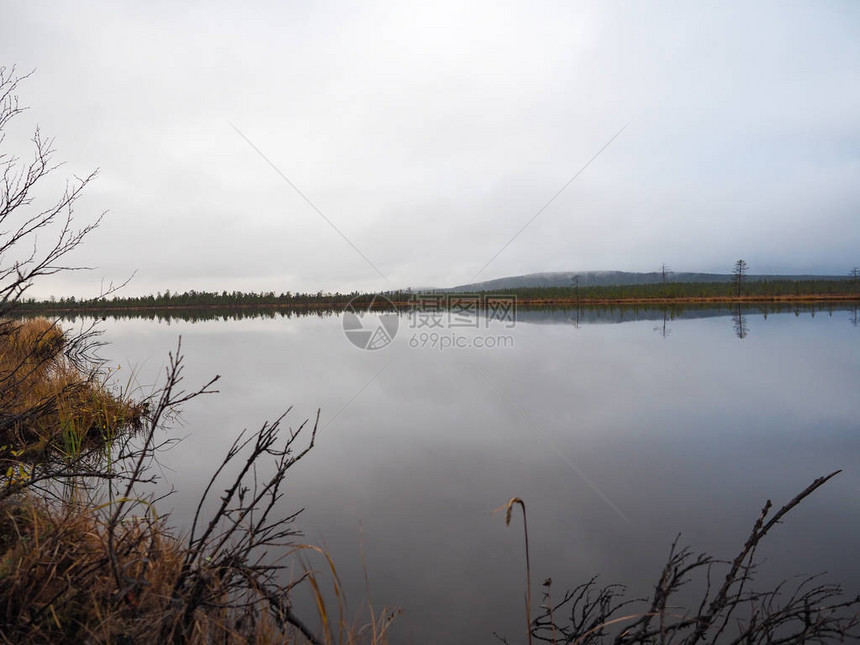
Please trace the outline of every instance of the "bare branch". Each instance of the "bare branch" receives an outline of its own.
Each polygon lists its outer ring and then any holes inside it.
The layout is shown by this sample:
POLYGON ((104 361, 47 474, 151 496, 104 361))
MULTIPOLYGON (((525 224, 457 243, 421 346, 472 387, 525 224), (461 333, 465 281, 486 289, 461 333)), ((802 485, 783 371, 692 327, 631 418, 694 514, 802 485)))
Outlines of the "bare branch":
POLYGON ((789 512, 840 471, 816 479, 768 519, 772 502, 766 503, 741 549, 731 561, 722 561, 705 554, 694 556, 688 548, 678 549, 678 538, 673 542, 668 559, 655 586, 653 596, 647 604, 640 600, 623 600, 623 587, 611 586, 598 590, 594 579, 566 593, 560 603, 544 603, 544 613, 532 623, 532 635, 544 642, 593 645, 610 641, 620 645, 663 643, 682 643, 686 645, 702 642, 744 644, 825 642, 860 639, 858 612, 860 595, 845 597, 839 585, 819 582, 819 576, 805 578, 791 590, 787 581, 765 591, 751 590, 755 572, 754 555, 762 540, 789 512), (672 598, 695 577, 704 577, 704 591, 696 610, 691 612, 674 605, 672 598), (721 586, 712 592, 711 577, 714 569, 727 567, 721 586), (557 619, 567 609, 567 623, 557 619))

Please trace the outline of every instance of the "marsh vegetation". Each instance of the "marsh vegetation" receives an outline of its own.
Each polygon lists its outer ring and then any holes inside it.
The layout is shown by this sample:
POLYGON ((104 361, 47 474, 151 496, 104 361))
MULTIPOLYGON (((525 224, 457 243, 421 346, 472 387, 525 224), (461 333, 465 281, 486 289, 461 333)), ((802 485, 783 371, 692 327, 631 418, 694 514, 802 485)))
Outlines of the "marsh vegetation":
MULTIPOLYGON (((230 380, 189 374, 181 345, 162 342, 177 331, 144 321, 115 320, 62 327, 57 319, 20 317, 51 309, 27 299, 34 280, 69 268, 67 258, 99 222, 77 226, 73 207, 94 174, 77 181, 55 201, 37 206, 33 192, 56 167, 51 143, 35 132, 31 163, 6 154, 0 157, 0 393, 0 637, 4 642, 210 642, 381 643, 390 641, 473 642, 503 631, 511 642, 807 642, 855 637, 858 599, 830 581, 782 584, 791 571, 756 578, 756 554, 775 525, 829 478, 818 479, 771 516, 768 502, 736 556, 696 556, 675 541, 665 567, 637 564, 628 556, 654 555, 652 545, 685 525, 734 544, 739 537, 718 499, 731 493, 732 504, 763 485, 796 491, 798 475, 787 473, 773 445, 787 449, 808 427, 797 427, 801 387, 811 394, 811 408, 835 428, 801 470, 850 455, 856 401, 813 389, 816 382, 854 382, 812 361, 822 352, 786 352, 784 343, 752 345, 720 336, 670 348, 665 311, 660 340, 645 318, 619 331, 608 354, 594 353, 605 344, 565 311, 561 324, 523 326, 513 358, 487 354, 468 362, 461 354, 442 364, 397 345, 386 362, 335 350, 332 327, 321 317, 251 321, 296 327, 233 328, 250 321, 206 321, 187 338, 200 365, 191 369, 209 371, 208 360, 231 366, 230 380), (299 526, 354 527, 355 514, 367 520, 368 566, 361 555, 339 559, 299 533, 299 526), (510 487, 529 504, 534 552, 526 555, 485 512, 510 487), (174 345, 153 389, 142 389, 145 355, 123 385, 114 360, 99 358, 100 330, 107 330, 105 353, 141 351, 148 337, 157 339, 162 356, 174 345), (708 370, 718 379, 737 372, 727 358, 756 357, 745 365, 758 380, 756 395, 718 390, 715 399, 736 403, 726 415, 702 413, 718 406, 701 398, 708 370), (566 581, 586 565, 622 580, 637 567, 633 594, 651 585, 652 599, 634 607, 620 596, 618 587, 566 581), (349 607, 344 600, 366 583, 368 569, 386 607, 405 605, 404 628, 393 610, 349 607), (285 392, 330 411, 298 407, 242 433, 243 417, 282 405, 285 392), (672 602, 693 573, 701 574, 699 603, 672 602), (696 478, 709 468, 745 472, 744 477, 696 478), (665 406, 654 394, 667 386, 684 406, 665 406), (816 368, 814 380, 790 383, 800 366, 816 368), (179 413, 193 429, 174 447, 179 413), (767 406, 782 387, 786 412, 772 429, 780 405, 767 406), (383 373, 406 356, 398 379, 385 383, 383 373), (570 378, 570 365, 588 363, 587 379, 570 378), (533 597, 535 575, 547 576, 542 599, 533 597), (198 405, 225 385, 220 404, 198 405), (240 348, 224 355, 226 331, 240 348), (748 436, 734 437, 725 428, 753 428, 748 436), (686 437, 677 422, 699 431, 686 437), (135 324, 154 325, 145 336, 135 324), (279 398, 257 399, 272 389, 279 398), (658 477, 682 469, 680 478, 658 477), (778 372, 769 382, 760 370, 778 372)), ((845 530, 843 543, 854 544, 859 527, 844 519, 844 506, 857 503, 851 487, 800 525, 810 535, 820 520, 845 530)), ((22 78, 0 70, 0 129, 21 113, 15 91, 22 78)), ((794 559, 818 567, 818 556, 836 558, 853 585, 860 577, 838 550, 794 559)), ((123 304, 108 290, 90 303, 57 302, 77 316, 107 302, 123 304)), ((802 540, 783 545, 783 556, 809 552, 802 540)), ((821 336, 796 336, 796 347, 817 347, 821 336)), ((848 362, 843 371, 856 376, 856 364, 848 362)), ((778 331, 786 319, 771 317, 778 331)), ((537 301, 554 294, 530 293, 537 301)))

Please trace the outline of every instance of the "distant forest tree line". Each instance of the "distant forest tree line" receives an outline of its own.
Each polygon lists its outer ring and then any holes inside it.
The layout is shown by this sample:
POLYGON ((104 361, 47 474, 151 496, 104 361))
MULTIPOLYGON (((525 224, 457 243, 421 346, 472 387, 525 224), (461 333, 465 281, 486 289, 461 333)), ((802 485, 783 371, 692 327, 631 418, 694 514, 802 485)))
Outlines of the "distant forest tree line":
MULTIPOLYGON (((860 297, 860 282, 855 275, 842 279, 814 280, 748 280, 741 277, 731 282, 690 283, 665 281, 653 284, 606 286, 581 286, 577 283, 562 287, 531 287, 510 289, 499 295, 514 296, 524 304, 533 301, 567 301, 580 302, 614 300, 646 301, 654 300, 759 298, 763 300, 798 297, 812 297, 856 299, 860 297)), ((177 294, 167 290, 154 295, 127 297, 112 296, 108 298, 78 299, 74 297, 44 300, 27 299, 21 303, 22 313, 54 312, 78 312, 97 313, 120 310, 145 310, 202 308, 228 310, 255 308, 308 308, 335 309, 345 307, 351 302, 356 306, 369 306, 377 294, 347 293, 293 293, 221 291, 215 292, 192 290, 177 294)), ((424 292, 402 290, 383 292, 384 296, 396 304, 403 305, 420 299, 424 292)), ((465 294, 441 291, 453 299, 469 296, 465 294)), ((378 299, 377 305, 384 306, 386 300, 378 299)))
POLYGON ((664 282, 649 284, 606 286, 582 286, 574 285, 562 287, 532 287, 513 289, 508 293, 524 301, 535 300, 634 300, 760 298, 765 300, 789 297, 818 296, 829 298, 836 296, 843 296, 850 299, 860 297, 860 283, 852 278, 821 280, 749 280, 741 276, 729 282, 664 282))
POLYGON ((30 299, 23 302, 24 307, 68 309, 89 309, 112 308, 145 309, 207 307, 228 308, 261 307, 303 307, 312 306, 327 307, 349 302, 355 297, 372 299, 372 294, 362 294, 355 292, 345 294, 324 292, 308 293, 297 293, 287 292, 278 294, 272 291, 264 292, 253 292, 227 291, 215 292, 191 290, 181 293, 177 293, 167 290, 153 295, 124 297, 116 296, 87 299, 63 298, 38 301, 30 299))

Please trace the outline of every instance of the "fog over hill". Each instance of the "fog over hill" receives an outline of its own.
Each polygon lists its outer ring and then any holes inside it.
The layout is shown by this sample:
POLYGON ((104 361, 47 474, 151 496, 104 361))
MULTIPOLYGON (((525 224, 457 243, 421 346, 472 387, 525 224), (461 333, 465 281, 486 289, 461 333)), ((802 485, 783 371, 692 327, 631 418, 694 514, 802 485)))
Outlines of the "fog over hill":
MULTIPOLYGON (((585 271, 581 272, 554 272, 538 273, 507 277, 462 285, 441 290, 455 292, 494 291, 508 289, 535 287, 559 287, 572 286, 577 278, 580 287, 654 284, 662 282, 662 274, 658 272, 585 271)), ((681 272, 673 272, 668 275, 669 282, 730 282, 733 278, 732 274, 681 272)), ((772 280, 815 280, 844 279, 845 276, 799 275, 760 275, 748 274, 745 278, 749 281, 772 280)))

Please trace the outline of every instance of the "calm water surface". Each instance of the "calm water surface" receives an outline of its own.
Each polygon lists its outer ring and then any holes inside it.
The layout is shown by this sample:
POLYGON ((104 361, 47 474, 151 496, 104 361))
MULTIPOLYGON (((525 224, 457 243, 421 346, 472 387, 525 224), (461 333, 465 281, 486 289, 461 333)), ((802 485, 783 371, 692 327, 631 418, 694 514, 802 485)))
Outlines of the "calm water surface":
POLYGON ((535 596, 543 579, 551 575, 556 593, 600 573, 602 581, 628 584, 633 594, 650 592, 673 539, 719 556, 734 556, 766 498, 780 506, 818 476, 840 468, 845 471, 793 512, 762 549, 762 584, 793 575, 826 572, 856 594, 860 587, 860 402, 860 330, 851 311, 800 314, 699 315, 671 320, 646 312, 623 317, 556 312, 520 313, 514 328, 444 329, 473 344, 475 337, 505 336, 507 347, 440 350, 422 342, 414 322, 401 317, 399 333, 390 345, 378 351, 360 351, 344 338, 340 317, 302 317, 198 322, 107 321, 104 356, 146 390, 157 378, 181 334, 189 389, 220 373, 219 394, 189 403, 175 432, 185 439, 161 458, 164 479, 177 492, 161 504, 182 527, 210 474, 239 430, 256 428, 291 406, 290 426, 323 410, 316 449, 292 472, 284 510, 305 509, 296 523, 308 540, 331 550, 356 615, 366 601, 362 556, 374 607, 402 607, 392 642, 439 643, 496 642, 493 631, 523 643, 524 568, 521 523, 506 529, 502 515, 490 512, 514 495, 524 499, 528 509, 535 596))

